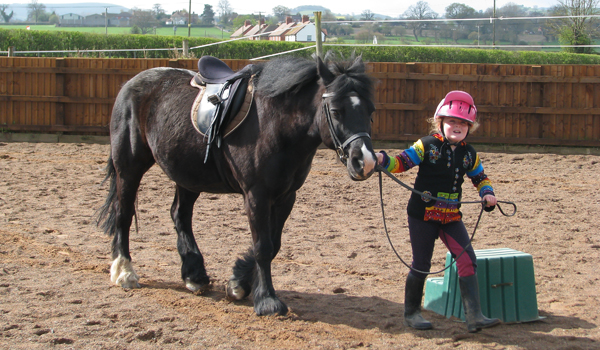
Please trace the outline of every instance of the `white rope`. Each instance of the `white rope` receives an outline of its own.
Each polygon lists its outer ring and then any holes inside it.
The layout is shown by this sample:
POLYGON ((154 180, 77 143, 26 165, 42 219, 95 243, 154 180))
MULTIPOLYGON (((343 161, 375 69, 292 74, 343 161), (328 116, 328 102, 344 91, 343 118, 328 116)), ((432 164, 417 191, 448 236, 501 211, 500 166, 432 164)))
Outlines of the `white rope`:
POLYGON ((443 47, 466 48, 532 48, 554 48, 577 47, 582 47, 599 48, 600 45, 479 45, 475 44, 469 45, 461 45, 459 44, 455 45, 437 44, 421 45, 399 44, 331 44, 325 43, 322 45, 333 46, 350 46, 371 47, 369 46, 378 47, 443 47))
POLYGON ((250 61, 263 59, 266 58, 272 57, 289 53, 293 52, 298 51, 304 50, 312 48, 316 48, 316 45, 311 45, 313 46, 307 46, 307 47, 290 50, 274 54, 264 56, 250 59, 250 61))
POLYGON ((490 21, 490 23, 495 20, 528 20, 551 19, 585 18, 598 18, 600 15, 574 15, 572 16, 552 16, 530 17, 505 17, 473 18, 463 18, 459 19, 447 18, 425 19, 400 19, 378 20, 353 20, 331 21, 322 21, 321 24, 330 24, 353 23, 383 23, 404 22, 408 23, 417 22, 445 22, 468 21, 490 21))

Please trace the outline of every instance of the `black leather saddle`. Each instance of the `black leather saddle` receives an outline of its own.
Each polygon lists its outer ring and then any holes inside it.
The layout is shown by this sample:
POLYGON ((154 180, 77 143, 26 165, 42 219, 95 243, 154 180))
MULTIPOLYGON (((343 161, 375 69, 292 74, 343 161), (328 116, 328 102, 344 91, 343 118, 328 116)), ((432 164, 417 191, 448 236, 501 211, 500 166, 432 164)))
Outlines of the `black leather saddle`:
POLYGON ((200 88, 199 104, 194 103, 192 118, 195 126, 207 139, 207 149, 205 163, 208 158, 210 146, 215 142, 219 148, 224 135, 222 129, 241 111, 244 106, 250 108, 246 94, 252 88, 249 83, 251 77, 252 65, 248 65, 238 72, 234 72, 229 66, 217 58, 210 56, 203 56, 198 62, 198 74, 193 78, 192 85, 200 88))

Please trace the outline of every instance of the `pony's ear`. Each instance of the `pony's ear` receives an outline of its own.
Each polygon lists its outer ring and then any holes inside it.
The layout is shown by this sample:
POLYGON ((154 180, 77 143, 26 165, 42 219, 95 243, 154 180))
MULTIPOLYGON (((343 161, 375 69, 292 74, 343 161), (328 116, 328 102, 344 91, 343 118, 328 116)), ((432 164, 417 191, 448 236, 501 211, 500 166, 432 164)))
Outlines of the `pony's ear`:
POLYGON ((351 70, 362 73, 365 71, 365 67, 362 58, 362 54, 357 57, 354 60, 350 68, 350 70, 351 70))
POLYGON ((329 70, 327 66, 318 55, 317 57, 317 70, 318 74, 322 79, 325 86, 329 85, 335 79, 335 75, 329 70))

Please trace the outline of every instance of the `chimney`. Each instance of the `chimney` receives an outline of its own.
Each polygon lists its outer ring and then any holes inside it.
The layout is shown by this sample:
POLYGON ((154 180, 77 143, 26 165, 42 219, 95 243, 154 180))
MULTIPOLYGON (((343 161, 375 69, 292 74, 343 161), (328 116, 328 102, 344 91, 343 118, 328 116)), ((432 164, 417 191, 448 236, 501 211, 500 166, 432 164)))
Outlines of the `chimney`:
POLYGON ((293 23, 292 17, 288 16, 287 18, 286 16, 286 24, 290 24, 293 23))
POLYGON ((302 23, 309 23, 310 21, 309 16, 307 15, 303 15, 302 18, 302 23))
POLYGON ((245 26, 251 26, 251 21, 249 20, 245 20, 244 25, 245 26))

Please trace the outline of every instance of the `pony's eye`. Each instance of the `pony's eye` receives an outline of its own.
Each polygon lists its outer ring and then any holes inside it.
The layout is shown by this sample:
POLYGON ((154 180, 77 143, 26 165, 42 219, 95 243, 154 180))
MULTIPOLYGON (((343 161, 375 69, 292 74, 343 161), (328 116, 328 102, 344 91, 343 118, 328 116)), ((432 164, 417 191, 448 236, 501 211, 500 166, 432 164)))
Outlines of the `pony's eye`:
POLYGON ((339 118, 341 114, 340 113, 337 109, 332 109, 330 110, 333 116, 333 117, 338 118, 339 118))

